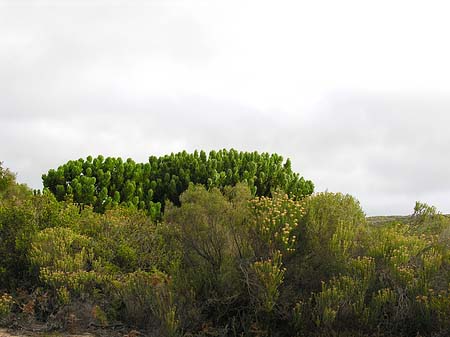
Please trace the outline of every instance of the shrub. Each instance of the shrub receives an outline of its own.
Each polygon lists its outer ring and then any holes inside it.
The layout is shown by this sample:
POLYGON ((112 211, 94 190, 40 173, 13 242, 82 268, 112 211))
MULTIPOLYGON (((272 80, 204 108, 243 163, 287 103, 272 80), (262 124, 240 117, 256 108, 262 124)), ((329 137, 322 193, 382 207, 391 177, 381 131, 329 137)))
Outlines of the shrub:
POLYGON ((0 205, 6 202, 20 202, 20 200, 26 198, 32 194, 30 189, 26 185, 17 183, 16 180, 16 175, 9 170, 8 168, 4 168, 2 162, 0 162, 0 205))
POLYGON ((162 327, 166 336, 175 336, 179 328, 179 323, 177 317, 177 309, 173 302, 173 296, 170 287, 170 278, 166 275, 156 270, 150 272, 138 271, 128 274, 116 282, 116 294, 117 298, 124 306, 122 313, 124 320, 140 327, 162 327))
POLYGON ((0 323, 2 319, 7 317, 10 314, 14 301, 11 295, 7 293, 3 293, 0 297, 0 323))
POLYGON ((297 231, 298 240, 294 254, 287 261, 287 279, 298 288, 307 293, 321 290, 321 281, 327 281, 345 271, 349 266, 349 259, 362 255, 362 238, 366 229, 364 214, 358 202, 352 196, 329 192, 316 194, 308 197, 304 201, 304 216, 300 217, 297 231))
POLYGON ((235 206, 239 205, 228 199, 217 189, 207 190, 202 186, 192 186, 180 197, 181 207, 168 205, 165 215, 165 220, 173 229, 176 234, 175 240, 181 252, 182 260, 181 268, 185 278, 189 283, 188 287, 193 287, 201 297, 207 298, 211 296, 211 291, 217 292, 230 291, 239 286, 240 282, 233 278, 236 276, 238 259, 245 259, 244 254, 249 254, 241 240, 240 234, 244 232, 244 218, 238 216, 239 211, 235 206))
POLYGON ((256 276, 255 289, 255 296, 257 300, 257 310, 262 310, 268 313, 272 312, 276 304, 279 297, 279 289, 283 283, 285 270, 282 264, 282 257, 281 252, 277 251, 273 253, 273 257, 266 260, 258 261, 254 262, 251 267, 256 276))
POLYGON ((4 287, 11 289, 21 286, 28 286, 35 281, 36 276, 31 268, 29 261, 29 252, 31 245, 31 241, 38 229, 35 210, 30 199, 27 198, 19 203, 9 203, 0 205, 0 284, 4 287))
POLYGON ((249 231, 253 240, 252 242, 256 255, 266 257, 271 255, 276 251, 280 251, 288 254, 294 251, 298 241, 296 234, 298 235, 298 225, 304 214, 304 202, 291 199, 288 195, 276 190, 271 197, 261 197, 253 199, 250 204, 250 208, 252 213, 252 220, 249 225, 249 231))

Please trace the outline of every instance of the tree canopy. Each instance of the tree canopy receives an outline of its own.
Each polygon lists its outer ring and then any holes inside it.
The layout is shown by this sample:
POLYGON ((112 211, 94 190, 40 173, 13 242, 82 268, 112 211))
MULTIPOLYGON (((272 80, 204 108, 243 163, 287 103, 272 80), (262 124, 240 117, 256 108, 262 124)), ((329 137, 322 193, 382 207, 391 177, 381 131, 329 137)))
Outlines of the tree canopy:
POLYGON ((159 157, 150 156, 147 163, 137 163, 130 158, 126 159, 99 156, 95 158, 89 156, 85 159, 71 160, 55 169, 51 169, 42 176, 44 187, 51 191, 58 200, 64 200, 69 196, 73 196, 73 201, 81 205, 93 205, 96 212, 102 212, 119 204, 139 209, 145 209, 152 217, 158 217, 167 199, 176 205, 180 204, 179 197, 191 183, 205 185, 208 189, 215 187, 222 189, 226 186, 233 186, 240 182, 246 183, 255 196, 269 196, 274 190, 282 190, 292 197, 300 199, 313 193, 314 184, 292 171, 290 159, 285 160, 278 154, 251 152, 241 152, 230 150, 211 151, 208 155, 203 150, 192 153, 182 152, 159 157))

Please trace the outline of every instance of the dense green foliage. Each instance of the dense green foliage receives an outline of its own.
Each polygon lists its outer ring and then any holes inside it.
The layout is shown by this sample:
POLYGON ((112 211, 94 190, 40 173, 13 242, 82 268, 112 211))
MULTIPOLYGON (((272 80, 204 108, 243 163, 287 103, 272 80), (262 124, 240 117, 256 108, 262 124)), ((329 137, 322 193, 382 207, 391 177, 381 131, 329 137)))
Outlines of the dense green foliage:
POLYGON ((290 161, 283 162, 283 158, 276 154, 220 150, 219 152, 211 151, 208 156, 204 151, 195 151, 192 155, 185 152, 158 157, 151 156, 147 163, 135 163, 131 158, 124 161, 120 158, 89 157, 85 160, 70 161, 56 169, 52 169, 43 177, 44 187, 48 188, 60 202, 69 196, 73 196, 73 201, 82 205, 93 205, 95 211, 103 212, 119 204, 125 204, 129 207, 144 209, 154 218, 158 217, 167 199, 179 206, 179 195, 188 188, 189 184, 202 184, 208 188, 217 187, 222 189, 226 186, 233 186, 240 182, 247 183, 252 193, 261 196, 268 196, 274 190, 281 189, 293 197, 301 198, 312 193, 314 187, 311 181, 307 181, 292 171, 290 161))
POLYGON ((191 183, 175 202, 167 202, 161 221, 155 222, 143 209, 119 206, 98 214, 91 205, 81 209, 69 200, 58 202, 53 193, 33 194, 15 183, 14 176, 2 169, 5 180, 0 197, 0 323, 25 315, 43 321, 58 318, 65 329, 74 321, 109 326, 118 321, 159 336, 414 336, 447 336, 450 329, 450 220, 426 204, 416 202, 413 215, 406 222, 369 226, 359 204, 352 196, 337 193, 317 193, 304 198, 292 197, 282 191, 272 191, 269 196, 255 196, 246 182, 220 188, 191 183))

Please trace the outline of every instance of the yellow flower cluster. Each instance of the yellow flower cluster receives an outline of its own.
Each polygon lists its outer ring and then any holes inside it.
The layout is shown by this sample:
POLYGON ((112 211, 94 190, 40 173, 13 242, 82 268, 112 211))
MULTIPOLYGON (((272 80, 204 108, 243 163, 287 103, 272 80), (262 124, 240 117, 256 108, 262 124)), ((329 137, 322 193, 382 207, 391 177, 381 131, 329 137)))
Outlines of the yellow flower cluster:
POLYGON ((428 302, 428 296, 424 295, 418 295, 416 296, 416 300, 417 302, 421 302, 425 303, 428 302))
POLYGON ((266 197, 262 197, 256 198, 250 201, 250 205, 255 215, 255 220, 254 227, 258 234, 264 240, 275 248, 288 252, 294 252, 297 240, 297 236, 294 234, 298 226, 300 219, 305 215, 304 201, 299 201, 292 199, 286 194, 278 193, 274 193, 272 198, 266 197))
POLYGON ((14 302, 13 298, 10 294, 4 293, 0 298, 0 317, 5 316, 9 314, 12 306, 14 302))

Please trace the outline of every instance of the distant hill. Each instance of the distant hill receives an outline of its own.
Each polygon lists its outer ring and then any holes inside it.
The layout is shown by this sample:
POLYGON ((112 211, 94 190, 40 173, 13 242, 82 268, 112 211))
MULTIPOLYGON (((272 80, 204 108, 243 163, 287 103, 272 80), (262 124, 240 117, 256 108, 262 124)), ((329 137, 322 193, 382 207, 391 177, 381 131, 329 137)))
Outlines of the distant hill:
MULTIPOLYGON (((372 225, 376 226, 381 225, 392 223, 405 223, 409 222, 412 218, 412 215, 403 216, 397 215, 391 215, 387 216, 372 216, 366 217, 367 222, 372 225)), ((450 218, 450 214, 445 214, 443 215, 450 218)))
POLYGON ((367 222, 370 224, 375 226, 390 223, 396 222, 401 223, 405 223, 411 220, 412 216, 411 215, 403 216, 395 215, 391 215, 389 216, 374 216, 366 217, 367 222))

